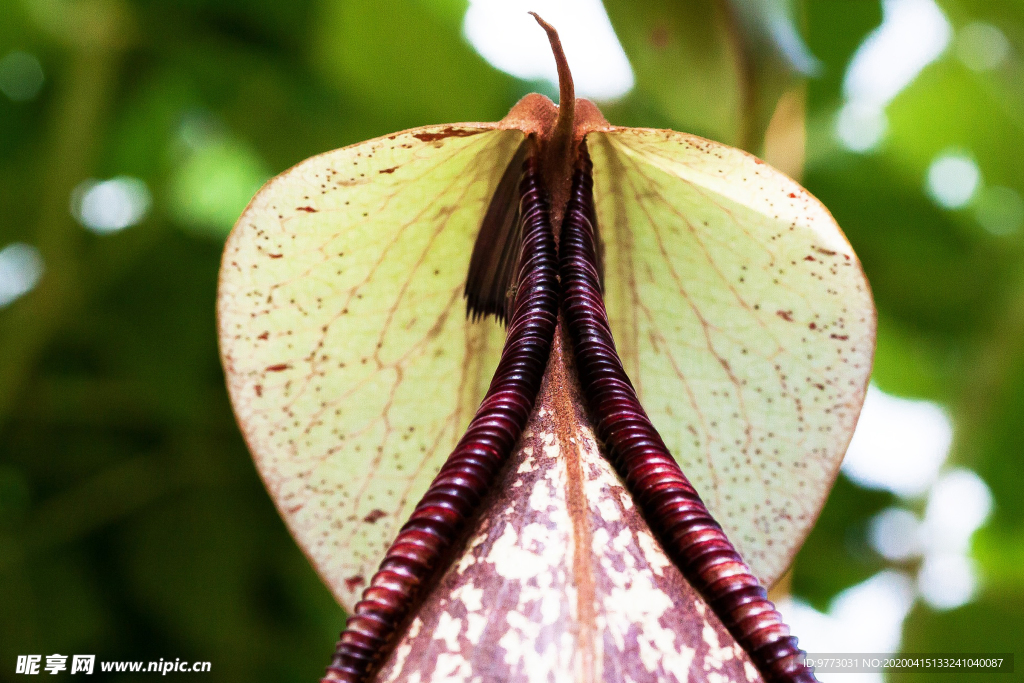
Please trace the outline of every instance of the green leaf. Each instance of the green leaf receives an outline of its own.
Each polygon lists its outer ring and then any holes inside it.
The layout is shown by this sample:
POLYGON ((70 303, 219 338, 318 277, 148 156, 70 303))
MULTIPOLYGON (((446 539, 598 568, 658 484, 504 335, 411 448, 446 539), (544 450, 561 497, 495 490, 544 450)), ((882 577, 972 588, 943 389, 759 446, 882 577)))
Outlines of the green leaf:
POLYGON ((314 58, 327 76, 340 84, 363 106, 376 113, 380 134, 405 127, 454 121, 495 120, 501 117, 521 93, 517 81, 489 66, 461 36, 461 14, 446 4, 432 8, 430 3, 358 0, 330 0, 324 3, 313 50, 314 58))
MULTIPOLYGON (((711 0, 671 4, 606 0, 604 5, 636 75, 636 95, 653 101, 666 122, 675 128, 734 144, 741 135, 743 123, 743 66, 737 36, 730 25, 730 18, 722 3, 711 0)), ((629 123, 617 118, 617 123, 629 123)))

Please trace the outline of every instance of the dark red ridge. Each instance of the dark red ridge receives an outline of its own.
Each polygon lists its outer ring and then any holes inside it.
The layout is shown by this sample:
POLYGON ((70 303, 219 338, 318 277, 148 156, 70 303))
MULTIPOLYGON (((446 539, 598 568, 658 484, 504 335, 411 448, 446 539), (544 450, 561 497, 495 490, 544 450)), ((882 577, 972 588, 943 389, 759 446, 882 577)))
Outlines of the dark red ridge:
POLYGON ((602 296, 596 258, 594 230, 590 220, 594 214, 592 165, 584 143, 580 148, 570 196, 562 226, 559 248, 563 311, 572 343, 582 387, 594 418, 599 437, 606 442, 611 459, 666 552, 750 656, 768 683, 808 683, 816 681, 812 669, 803 664, 803 653, 760 585, 678 466, 640 404, 615 349, 602 296))
POLYGON ((529 158, 524 164, 520 188, 522 224, 522 249, 517 292, 502 355, 486 396, 466 432, 399 533, 348 620, 323 681, 361 682, 375 669, 396 631, 420 597, 420 588, 434 576, 442 557, 461 533, 511 452, 531 413, 547 363, 555 329, 559 299, 556 250, 546 194, 541 186, 536 160, 529 158))

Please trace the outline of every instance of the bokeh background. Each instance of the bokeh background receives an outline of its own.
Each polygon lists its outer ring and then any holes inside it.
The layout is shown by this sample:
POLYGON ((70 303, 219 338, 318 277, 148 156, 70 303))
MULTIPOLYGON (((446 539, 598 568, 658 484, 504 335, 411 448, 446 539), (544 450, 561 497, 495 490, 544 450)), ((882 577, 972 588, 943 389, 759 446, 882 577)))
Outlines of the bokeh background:
POLYGON ((524 12, 534 8, 561 28, 581 94, 594 96, 614 124, 682 129, 746 148, 799 179, 831 209, 863 260, 880 309, 874 384, 854 445, 824 513, 783 586, 783 607, 807 649, 820 652, 1008 652, 1024 643, 1024 7, 1018 0, 748 0, 507 2, 478 0, 0 0, 0 679, 13 679, 17 654, 94 653, 105 660, 208 659, 216 681, 312 681, 320 674, 345 618, 287 534, 255 474, 228 405, 216 348, 214 301, 219 256, 226 234, 253 192, 270 176, 313 154, 404 128, 431 123, 499 119, 520 96, 535 90, 554 95, 549 51, 524 12))

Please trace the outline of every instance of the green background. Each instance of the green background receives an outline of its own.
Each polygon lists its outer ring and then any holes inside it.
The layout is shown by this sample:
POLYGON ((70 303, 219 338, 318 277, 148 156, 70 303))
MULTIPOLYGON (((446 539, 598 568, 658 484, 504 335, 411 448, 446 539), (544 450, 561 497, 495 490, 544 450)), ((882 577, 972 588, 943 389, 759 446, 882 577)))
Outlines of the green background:
MULTIPOLYGON (((551 85, 519 81, 490 67, 461 36, 463 0, 77 0, 0 0, 0 58, 16 48, 37 56, 46 77, 38 96, 20 103, 0 95, 0 248, 16 240, 38 247, 47 270, 35 290, 0 310, 0 680, 12 679, 17 654, 94 653, 105 660, 211 660, 216 681, 312 681, 320 675, 345 618, 292 541, 259 482, 231 414, 217 355, 213 301, 223 237, 263 180, 312 154, 423 123, 500 119, 520 96, 551 85), (89 233, 70 215, 68 198, 80 181, 121 175, 144 179, 153 204, 142 223, 109 236, 89 233)), ((983 586, 974 603, 941 613, 918 602, 905 623, 905 651, 1012 651, 1024 635, 1024 231, 994 236, 980 227, 971 207, 951 211, 936 207, 923 190, 929 162, 948 147, 970 149, 987 183, 1024 190, 1024 7, 1017 1, 938 1, 954 29, 980 18, 1000 27, 1011 42, 1011 57, 996 70, 974 73, 948 52, 926 68, 888 107, 889 135, 872 155, 846 152, 834 140, 831 123, 842 98, 842 76, 853 52, 883 17, 880 4, 870 0, 822 0, 788 8, 820 66, 812 79, 795 74, 767 36, 767 7, 786 8, 781 0, 604 3, 635 71, 637 88, 603 112, 615 124, 676 128, 706 135, 762 153, 769 120, 783 94, 805 108, 807 158, 802 182, 832 210, 862 259, 880 310, 875 383, 891 394, 935 400, 947 408, 956 428, 951 462, 975 469, 994 492, 994 515, 973 540, 983 586)), ((869 517, 897 501, 893 495, 858 488, 841 476, 819 524, 795 564, 793 593, 823 611, 833 596, 888 565, 866 545, 869 517)))

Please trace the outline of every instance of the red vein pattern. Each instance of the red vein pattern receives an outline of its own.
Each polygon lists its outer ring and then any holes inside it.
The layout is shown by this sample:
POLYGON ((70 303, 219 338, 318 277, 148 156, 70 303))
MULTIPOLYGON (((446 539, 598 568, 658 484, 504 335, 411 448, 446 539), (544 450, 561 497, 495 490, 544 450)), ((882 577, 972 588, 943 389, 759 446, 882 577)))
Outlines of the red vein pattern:
POLYGON ((522 216, 522 254, 518 280, 519 284, 501 360, 482 403, 467 430, 398 535, 347 622, 323 681, 355 683, 365 680, 378 663, 394 635, 420 597, 421 589, 439 568, 440 561, 462 530, 512 451, 533 408, 553 340, 558 308, 557 260, 546 195, 541 185, 536 160, 527 158, 520 186, 520 209, 522 216))
POLYGON ((751 657, 768 683, 809 683, 815 681, 813 670, 803 664, 803 653, 760 585, 678 466, 643 409, 617 355, 602 297, 595 250, 592 165, 584 143, 580 150, 559 242, 560 271, 563 294, 562 306, 576 358, 577 369, 600 438, 606 442, 613 462, 664 548, 691 584, 702 594, 730 632, 751 657))

